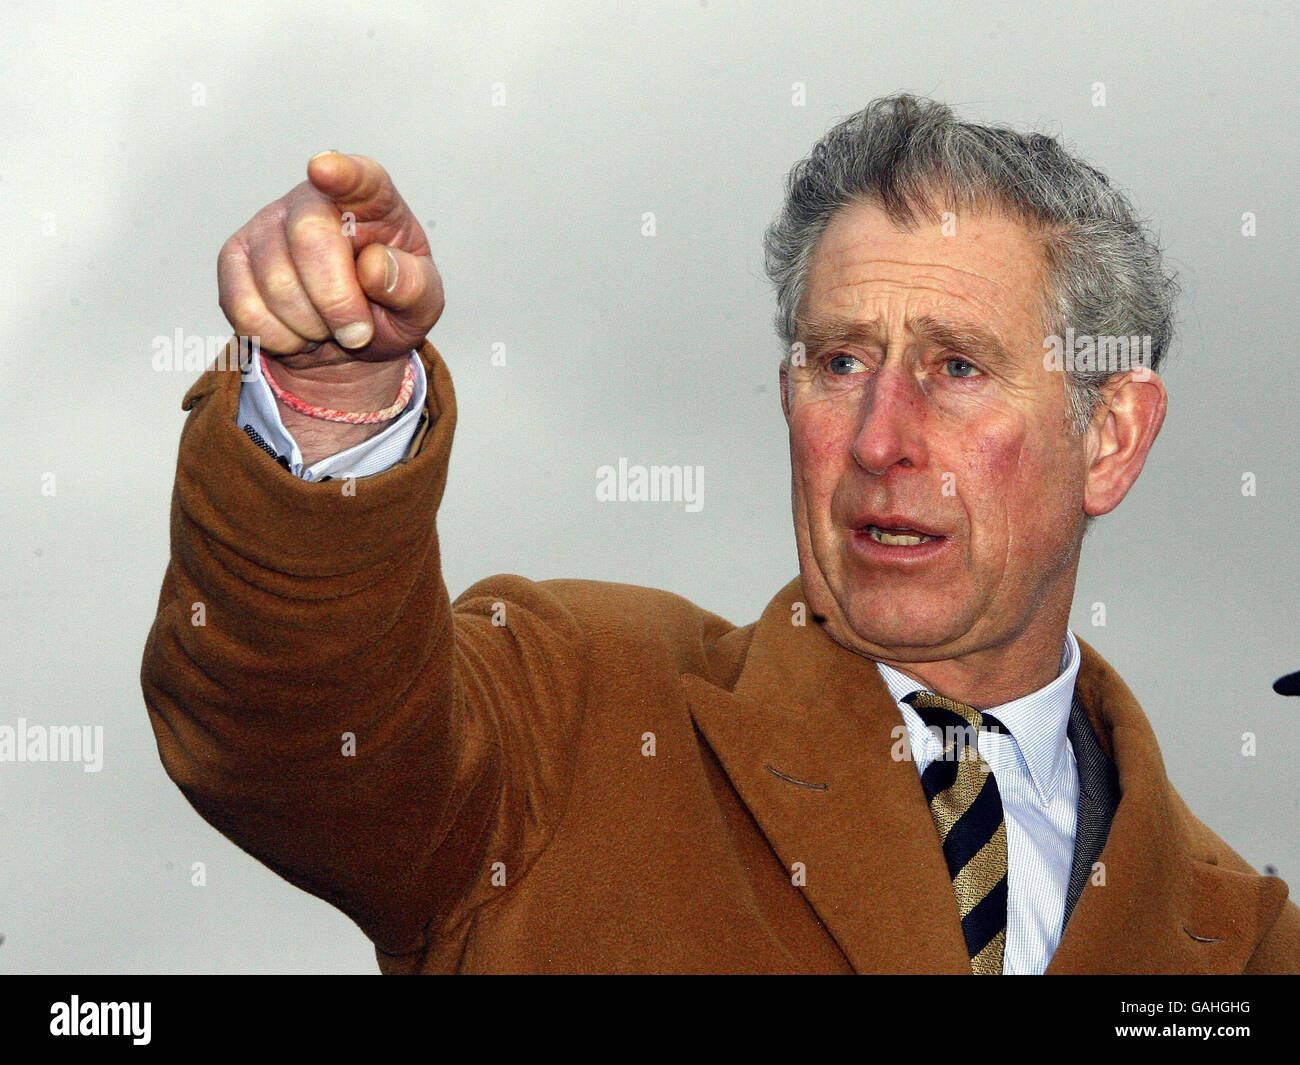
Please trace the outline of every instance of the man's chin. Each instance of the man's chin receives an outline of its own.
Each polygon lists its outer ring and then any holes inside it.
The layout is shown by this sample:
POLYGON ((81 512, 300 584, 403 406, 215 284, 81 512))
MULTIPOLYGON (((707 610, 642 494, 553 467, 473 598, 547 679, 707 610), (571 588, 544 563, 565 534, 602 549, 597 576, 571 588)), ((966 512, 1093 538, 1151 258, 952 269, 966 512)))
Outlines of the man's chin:
POLYGON ((830 638, 847 649, 874 659, 887 661, 932 661, 949 657, 949 651, 955 634, 938 631, 932 633, 914 629, 905 630, 896 626, 883 627, 876 623, 848 618, 834 619, 828 617, 823 627, 830 638))
POLYGON ((814 613, 821 616, 823 630, 839 645, 867 657, 896 661, 928 661, 946 657, 955 644, 964 634, 954 622, 955 618, 936 604, 912 603, 893 598, 882 601, 877 595, 830 595, 825 597, 826 609, 818 609, 818 604, 810 603, 814 613))

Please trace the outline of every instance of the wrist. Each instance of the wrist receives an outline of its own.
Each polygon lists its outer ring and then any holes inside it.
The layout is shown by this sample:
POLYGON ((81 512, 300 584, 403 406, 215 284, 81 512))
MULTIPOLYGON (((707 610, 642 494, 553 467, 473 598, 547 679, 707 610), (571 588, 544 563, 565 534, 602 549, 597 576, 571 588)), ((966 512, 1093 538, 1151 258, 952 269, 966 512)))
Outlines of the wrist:
MULTIPOLYGON (((267 359, 267 370, 282 389, 308 404, 343 411, 367 411, 380 409, 392 404, 400 388, 410 357, 378 362, 357 361, 290 368, 275 360, 267 359)), ((285 403, 279 402, 281 411, 286 410, 285 403)))
POLYGON ((262 370, 271 379, 278 414, 284 427, 298 445, 305 467, 339 453, 382 433, 393 424, 393 419, 361 424, 323 419, 290 404, 279 392, 284 392, 300 408, 302 404, 341 411, 379 411, 400 401, 399 393, 409 362, 409 357, 377 363, 352 360, 290 368, 268 358, 262 370))

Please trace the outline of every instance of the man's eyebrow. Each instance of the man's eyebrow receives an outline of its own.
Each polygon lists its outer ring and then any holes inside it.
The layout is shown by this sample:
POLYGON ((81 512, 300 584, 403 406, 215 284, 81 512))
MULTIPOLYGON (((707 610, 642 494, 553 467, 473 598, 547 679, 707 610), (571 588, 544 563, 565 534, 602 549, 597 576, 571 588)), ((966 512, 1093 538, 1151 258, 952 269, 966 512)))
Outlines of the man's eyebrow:
MULTIPOLYGON (((1012 366, 1015 361, 1001 341, 991 331, 974 323, 942 320, 929 315, 921 315, 907 320, 908 330, 917 337, 961 353, 1012 366)), ((884 329, 879 320, 860 320, 833 315, 808 315, 797 318, 798 337, 810 352, 816 352, 827 346, 840 343, 884 343, 884 329)))
POLYGON ((952 350, 1009 366, 1015 364, 1014 358, 994 333, 981 326, 966 322, 947 322, 928 316, 920 316, 908 322, 909 327, 917 336, 952 350))
POLYGON ((811 352, 832 344, 856 342, 881 343, 883 338, 883 328, 878 320, 859 320, 833 315, 799 315, 796 320, 798 337, 811 352))

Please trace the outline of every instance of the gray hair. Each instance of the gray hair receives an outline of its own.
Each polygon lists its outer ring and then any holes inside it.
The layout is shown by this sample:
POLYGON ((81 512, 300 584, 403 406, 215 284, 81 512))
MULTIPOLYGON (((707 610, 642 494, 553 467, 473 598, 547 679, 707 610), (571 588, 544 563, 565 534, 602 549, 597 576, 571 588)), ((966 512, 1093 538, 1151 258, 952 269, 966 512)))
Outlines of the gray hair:
MULTIPOLYGON (((998 209, 1025 224, 1043 243, 1047 279, 1040 303, 1044 334, 1065 337, 1067 325, 1078 335, 1151 338, 1147 368, 1157 372, 1172 338, 1177 282, 1164 269, 1158 240, 1127 199, 1099 170, 1067 151, 1054 137, 958 121, 949 107, 931 100, 903 94, 876 100, 830 129, 788 176, 784 206, 764 235, 766 272, 777 288, 776 328, 789 350, 797 335, 797 320, 809 266, 820 236, 837 210, 862 200, 878 205, 900 229, 918 226, 918 216, 935 225, 942 211, 998 209)), ((1076 434, 1086 430, 1105 384, 1122 370, 1067 368, 1068 422, 1076 434)))

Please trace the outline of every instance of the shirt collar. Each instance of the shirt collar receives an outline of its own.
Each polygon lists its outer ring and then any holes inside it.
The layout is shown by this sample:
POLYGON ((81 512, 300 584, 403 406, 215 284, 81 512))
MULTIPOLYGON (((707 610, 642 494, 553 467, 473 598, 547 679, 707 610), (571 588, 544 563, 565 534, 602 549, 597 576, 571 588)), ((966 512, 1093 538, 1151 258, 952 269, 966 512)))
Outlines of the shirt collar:
MULTIPOLYGON (((1025 762, 1041 801, 1048 802, 1053 796, 1066 766, 1067 731, 1076 680, 1081 661, 1080 649, 1074 634, 1067 629, 1057 678, 1036 691, 986 710, 1005 725, 1025 762)), ((892 697, 903 713, 904 698, 917 691, 925 690, 920 683, 883 663, 876 662, 877 668, 892 697)))

